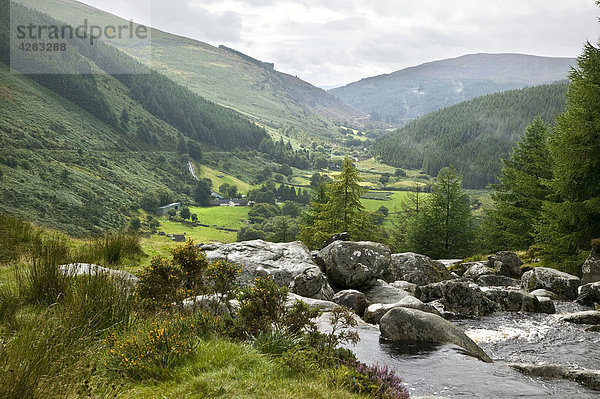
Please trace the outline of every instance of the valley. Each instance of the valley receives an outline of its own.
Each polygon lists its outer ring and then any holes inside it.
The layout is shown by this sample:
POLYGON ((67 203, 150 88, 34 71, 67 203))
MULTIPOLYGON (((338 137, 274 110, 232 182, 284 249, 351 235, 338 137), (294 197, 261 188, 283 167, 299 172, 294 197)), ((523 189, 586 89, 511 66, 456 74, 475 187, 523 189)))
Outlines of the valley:
MULTIPOLYGON (((0 397, 8 399, 143 398, 321 398, 388 399, 465 397, 595 397, 600 389, 597 357, 600 327, 600 47, 588 39, 577 58, 520 54, 515 49, 532 48, 538 54, 558 54, 542 46, 489 47, 489 53, 457 45, 475 35, 484 42, 495 13, 485 10, 483 21, 460 22, 481 5, 438 19, 444 7, 416 4, 402 8, 380 4, 297 3, 191 2, 153 3, 158 19, 194 20, 188 34, 163 23, 152 28, 92 6, 93 0, 0 0, 0 397), (41 34, 58 35, 57 28, 81 25, 92 27, 85 35, 62 35, 58 51, 33 51, 41 34), (326 91, 301 78, 324 70, 332 82, 361 70, 362 79, 326 91), (144 40, 120 40, 113 28, 145 34, 144 40)), ((524 4, 492 43, 509 40, 536 15, 524 4)), ((137 18, 139 1, 119 4, 137 18)))

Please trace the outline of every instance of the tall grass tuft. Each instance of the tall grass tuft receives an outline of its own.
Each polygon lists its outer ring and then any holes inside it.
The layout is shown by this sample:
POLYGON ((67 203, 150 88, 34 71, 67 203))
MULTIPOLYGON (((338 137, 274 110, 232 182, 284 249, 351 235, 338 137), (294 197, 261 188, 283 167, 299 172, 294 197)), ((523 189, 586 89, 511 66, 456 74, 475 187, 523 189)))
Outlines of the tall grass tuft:
POLYGON ((7 264, 17 261, 27 250, 32 243, 40 239, 40 232, 29 223, 25 222, 13 217, 6 215, 0 215, 0 240, 0 265, 7 264))
POLYGON ((22 300, 19 296, 17 287, 11 283, 6 282, 4 283, 0 283, 0 324, 12 326, 15 321, 15 316, 22 304, 22 300))
POLYGON ((69 285, 69 277, 64 274, 60 269, 60 265, 66 263, 69 258, 69 246, 65 239, 61 236, 56 235, 41 241, 32 246, 30 251, 31 261, 25 268, 18 273, 17 279, 19 286, 21 296, 31 303, 40 304, 51 304, 56 302, 67 293, 69 285))
POLYGON ((80 251, 76 256, 75 261, 85 263, 98 263, 107 266, 113 266, 121 264, 124 259, 137 257, 143 254, 139 236, 122 233, 115 233, 103 237, 91 242, 80 251))
POLYGON ((63 324, 69 326, 82 335, 95 336, 100 336, 110 329, 116 329, 120 330, 128 328, 134 319, 133 306, 133 297, 128 294, 128 287, 123 280, 106 274, 87 274, 73 278, 68 294, 62 303, 60 308, 63 324))
POLYGON ((69 329, 63 325, 53 316, 53 312, 50 310, 23 321, 18 333, 4 341, 0 347, 0 397, 8 399, 35 398, 69 398, 78 397, 77 391, 81 382, 89 378, 89 370, 86 366, 88 361, 86 354, 91 351, 90 342, 86 340, 75 340, 69 329))

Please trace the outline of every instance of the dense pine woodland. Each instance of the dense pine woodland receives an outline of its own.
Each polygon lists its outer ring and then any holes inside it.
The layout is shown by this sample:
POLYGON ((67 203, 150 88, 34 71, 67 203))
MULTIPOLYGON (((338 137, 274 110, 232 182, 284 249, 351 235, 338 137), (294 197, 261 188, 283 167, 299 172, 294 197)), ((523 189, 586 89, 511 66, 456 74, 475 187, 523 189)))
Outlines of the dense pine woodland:
POLYGON ((581 266, 591 247, 599 244, 600 232, 600 49, 588 42, 570 75, 571 84, 568 89, 566 110, 556 118, 556 129, 550 129, 538 118, 526 130, 522 141, 504 164, 499 185, 495 186, 494 202, 496 207, 486 216, 485 225, 490 246, 509 249, 530 248, 541 253, 543 260, 570 272, 579 273, 581 266))
POLYGON ((452 165, 463 177, 463 185, 467 188, 484 188, 490 183, 496 183, 501 169, 501 158, 506 158, 512 147, 527 125, 537 116, 549 124, 564 108, 567 82, 509 91, 488 95, 434 112, 418 119, 391 134, 385 136, 374 145, 374 153, 381 157, 382 161, 392 166, 411 169, 422 169, 428 174, 434 176, 443 168, 452 165))

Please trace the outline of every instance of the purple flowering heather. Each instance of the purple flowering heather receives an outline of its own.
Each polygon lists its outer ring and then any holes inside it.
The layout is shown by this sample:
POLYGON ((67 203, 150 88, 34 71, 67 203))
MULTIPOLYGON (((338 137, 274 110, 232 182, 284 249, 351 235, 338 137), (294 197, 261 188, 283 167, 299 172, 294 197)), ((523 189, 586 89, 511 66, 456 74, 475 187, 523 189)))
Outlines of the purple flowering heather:
POLYGON ((378 399, 405 399, 409 397, 408 391, 404 385, 401 378, 396 375, 394 371, 385 366, 381 367, 377 365, 369 366, 363 363, 359 363, 355 368, 356 374, 353 378, 353 382, 355 389, 359 392, 367 393, 378 399))

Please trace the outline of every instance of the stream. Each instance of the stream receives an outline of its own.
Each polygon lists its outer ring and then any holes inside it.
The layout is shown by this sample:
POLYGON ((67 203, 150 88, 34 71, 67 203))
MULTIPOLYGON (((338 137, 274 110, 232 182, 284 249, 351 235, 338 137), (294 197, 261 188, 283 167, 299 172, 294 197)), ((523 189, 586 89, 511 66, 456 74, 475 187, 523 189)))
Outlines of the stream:
POLYGON ((394 370, 404 381, 412 396, 436 395, 453 398, 600 398, 600 392, 588 389, 576 382, 558 379, 532 378, 508 367, 507 363, 549 363, 565 365, 573 368, 600 369, 600 332, 585 332, 586 325, 571 324, 560 320, 561 314, 590 309, 573 303, 555 302, 557 313, 553 315, 532 313, 495 313, 479 319, 451 320, 457 325, 472 339, 480 345, 495 362, 490 364, 482 362, 465 354, 463 350, 452 345, 394 343, 380 340, 378 327, 362 327, 358 329, 362 340, 355 346, 348 347, 356 353, 359 360, 368 364, 386 365, 394 370))

